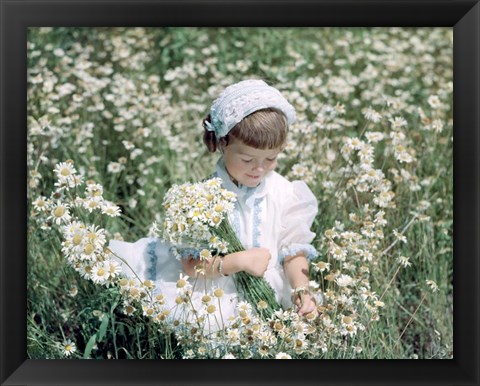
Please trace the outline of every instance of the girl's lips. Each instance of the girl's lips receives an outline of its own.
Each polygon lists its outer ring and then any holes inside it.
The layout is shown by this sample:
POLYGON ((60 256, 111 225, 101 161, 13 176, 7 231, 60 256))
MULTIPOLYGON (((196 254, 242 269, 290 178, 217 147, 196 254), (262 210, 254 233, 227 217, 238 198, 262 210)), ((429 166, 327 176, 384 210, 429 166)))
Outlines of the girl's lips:
POLYGON ((255 179, 259 178, 261 176, 254 176, 246 174, 247 176, 247 177, 255 179))

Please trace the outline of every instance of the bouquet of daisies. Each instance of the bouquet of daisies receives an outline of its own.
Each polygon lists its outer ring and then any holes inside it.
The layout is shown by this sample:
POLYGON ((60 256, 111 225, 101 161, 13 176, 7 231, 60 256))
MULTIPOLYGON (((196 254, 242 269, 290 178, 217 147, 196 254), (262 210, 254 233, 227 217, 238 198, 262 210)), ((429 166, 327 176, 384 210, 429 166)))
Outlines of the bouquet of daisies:
MULTIPOLYGON (((213 178, 202 182, 173 185, 166 194, 163 203, 165 211, 165 217, 162 234, 162 238, 174 245, 188 245, 193 248, 203 249, 206 245, 209 251, 200 255, 214 256, 224 255, 245 250, 228 220, 228 215, 232 212, 236 198, 234 193, 221 187, 222 180, 218 178, 213 178)), ((249 303, 253 305, 261 317, 268 317, 275 311, 281 308, 276 300, 274 291, 264 278, 253 276, 245 272, 239 272, 233 275, 239 291, 249 303)))

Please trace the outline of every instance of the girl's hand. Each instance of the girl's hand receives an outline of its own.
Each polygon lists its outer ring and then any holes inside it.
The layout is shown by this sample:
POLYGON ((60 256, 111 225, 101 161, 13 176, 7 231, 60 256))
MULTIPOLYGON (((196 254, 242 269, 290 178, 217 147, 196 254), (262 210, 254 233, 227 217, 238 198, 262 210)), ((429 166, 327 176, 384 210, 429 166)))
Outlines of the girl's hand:
POLYGON ((268 249, 264 248, 252 248, 244 251, 242 256, 240 257, 242 270, 254 276, 260 277, 264 274, 267 269, 270 258, 271 260, 271 255, 268 249))
POLYGON ((292 300, 297 308, 297 312, 300 316, 304 316, 308 314, 316 311, 316 301, 314 297, 310 291, 306 290, 305 291, 301 291, 294 293, 292 300))

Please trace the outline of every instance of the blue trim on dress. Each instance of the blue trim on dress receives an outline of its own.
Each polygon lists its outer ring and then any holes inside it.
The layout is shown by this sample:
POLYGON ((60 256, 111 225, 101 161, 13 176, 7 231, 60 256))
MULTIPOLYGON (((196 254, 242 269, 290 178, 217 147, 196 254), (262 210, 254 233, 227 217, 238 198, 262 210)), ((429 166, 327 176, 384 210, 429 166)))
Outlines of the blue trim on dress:
POLYGON ((287 247, 283 247, 279 253, 278 257, 280 264, 283 264, 285 257, 290 256, 296 256, 300 251, 304 253, 307 260, 311 260, 318 256, 318 251, 310 244, 305 244, 293 243, 287 247))
POLYGON ((261 235, 260 228, 261 219, 260 217, 262 208, 261 207, 261 203, 263 199, 263 197, 255 199, 254 203, 253 224, 252 230, 253 236, 253 240, 252 245, 255 247, 260 247, 259 241, 260 233, 261 235))
POLYGON ((200 250, 195 248, 187 247, 180 247, 182 248, 172 246, 171 248, 170 246, 170 252, 175 256, 177 260, 189 258, 198 259, 200 258, 200 250))
POLYGON ((150 266, 148 270, 148 279, 154 282, 156 280, 157 272, 157 263, 158 257, 156 253, 157 240, 155 240, 148 243, 146 248, 149 259, 150 266))
POLYGON ((234 208, 232 212, 232 223, 233 229, 238 237, 240 237, 241 233, 241 228, 239 212, 240 212, 239 208, 239 204, 237 200, 234 204, 234 208))

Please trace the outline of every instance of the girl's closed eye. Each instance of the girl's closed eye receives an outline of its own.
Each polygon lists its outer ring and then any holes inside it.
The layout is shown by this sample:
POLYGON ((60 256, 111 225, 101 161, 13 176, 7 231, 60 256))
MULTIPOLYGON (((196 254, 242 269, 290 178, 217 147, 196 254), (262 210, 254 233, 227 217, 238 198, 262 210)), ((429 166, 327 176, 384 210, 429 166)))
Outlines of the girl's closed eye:
POLYGON ((241 160, 246 163, 249 163, 253 160, 251 159, 247 159, 249 160, 243 159, 241 160))

